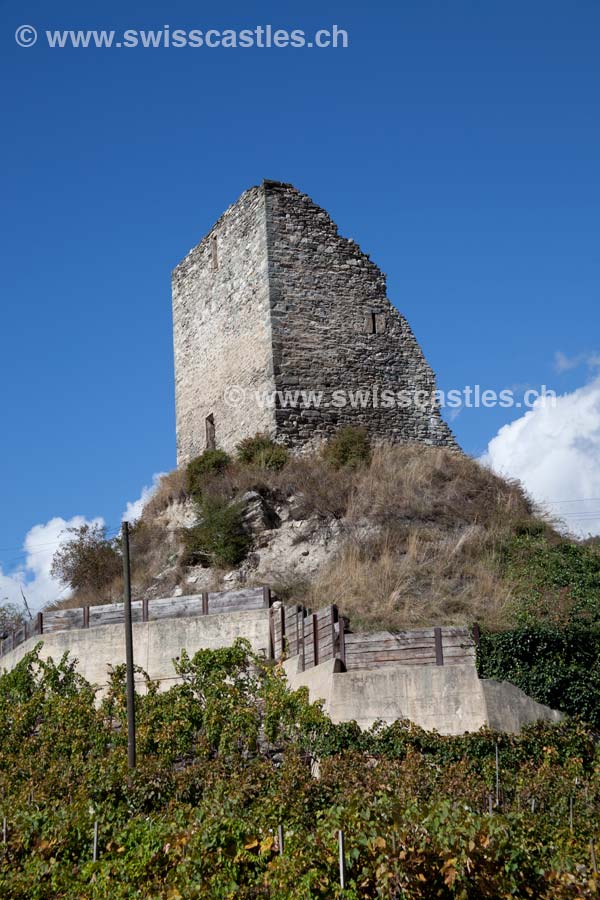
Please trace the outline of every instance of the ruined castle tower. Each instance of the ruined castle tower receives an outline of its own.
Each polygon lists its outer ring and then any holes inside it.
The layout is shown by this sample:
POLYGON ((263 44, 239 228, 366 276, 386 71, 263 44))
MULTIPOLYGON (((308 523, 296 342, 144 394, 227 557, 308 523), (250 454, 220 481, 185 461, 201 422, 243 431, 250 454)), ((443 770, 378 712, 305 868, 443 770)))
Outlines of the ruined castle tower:
POLYGON ((184 464, 210 446, 231 451, 244 438, 264 431, 291 448, 315 444, 346 425, 365 426, 373 439, 455 446, 453 435, 436 408, 421 401, 436 388, 433 374, 406 320, 388 301, 384 274, 354 242, 340 236, 333 220, 307 196, 288 184, 269 181, 247 190, 173 271, 173 304, 178 464, 184 464), (421 404, 409 401, 414 392, 420 392, 421 404))

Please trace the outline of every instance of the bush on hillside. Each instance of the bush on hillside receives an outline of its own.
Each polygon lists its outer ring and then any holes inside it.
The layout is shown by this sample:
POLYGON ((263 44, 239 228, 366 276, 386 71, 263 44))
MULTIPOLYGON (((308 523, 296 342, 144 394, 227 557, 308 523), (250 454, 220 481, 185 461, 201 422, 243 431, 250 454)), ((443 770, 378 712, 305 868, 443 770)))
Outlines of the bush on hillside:
POLYGON ((600 728, 600 626, 589 627, 573 625, 566 628, 536 627, 524 628, 498 633, 482 633, 478 657, 479 677, 508 681, 518 686, 527 694, 539 702, 572 715, 580 716, 596 728, 600 728))
POLYGON ((219 568, 232 568, 241 563, 247 555, 251 545, 251 539, 244 526, 243 510, 240 505, 215 496, 204 497, 200 509, 201 518, 198 524, 184 531, 185 552, 184 565, 192 565, 215 566, 219 568))
POLYGON ((600 623, 600 548, 592 543, 579 543, 543 533, 524 533, 522 530, 505 543, 502 553, 502 566, 506 577, 511 583, 514 596, 513 608, 515 624, 530 626, 542 623, 549 625, 567 625, 571 623, 600 623))
POLYGON ((84 525, 67 529, 64 533, 67 537, 66 542, 61 545, 52 559, 51 575, 70 587, 73 591, 86 593, 101 599, 111 599, 104 596, 122 573, 122 564, 118 539, 107 539, 105 526, 84 524, 84 525))
POLYGON ((177 503, 181 503, 188 499, 187 482, 188 484, 187 472, 185 468, 178 468, 162 476, 159 480, 155 490, 143 509, 142 516, 146 521, 151 522, 160 515, 170 506, 177 503))
POLYGON ((230 463, 230 457, 225 451, 217 449, 208 449, 189 463, 186 470, 187 480, 187 490, 189 495, 198 502, 202 499, 203 490, 207 482, 210 478, 223 472, 230 463))
POLYGON ((348 426, 342 429, 328 441, 323 449, 323 458, 336 469, 346 467, 355 469, 366 466, 370 463, 372 451, 367 429, 348 426))
POLYGON ((285 447, 274 442, 268 435, 258 432, 255 436, 244 439, 237 447, 237 458, 241 463, 263 469, 278 471, 284 467, 288 460, 289 454, 285 447))
POLYGON ((26 620, 23 610, 18 608, 15 603, 6 602, 0 603, 0 639, 1 639, 22 626, 26 620))

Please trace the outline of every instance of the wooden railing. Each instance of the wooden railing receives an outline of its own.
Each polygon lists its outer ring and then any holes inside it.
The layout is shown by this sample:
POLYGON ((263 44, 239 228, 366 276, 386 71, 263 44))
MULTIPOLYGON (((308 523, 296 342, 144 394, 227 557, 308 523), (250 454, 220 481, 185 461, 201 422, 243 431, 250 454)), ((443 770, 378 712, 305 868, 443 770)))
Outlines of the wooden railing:
MULTIPOLYGON (((272 601, 271 592, 267 586, 220 592, 205 592, 195 595, 136 601, 132 601, 132 622, 144 622, 165 619, 219 614, 269 607, 272 601)), ((35 620, 22 626, 0 641, 0 657, 9 652, 32 636, 74 629, 82 629, 124 623, 124 604, 110 604, 47 611, 38 614, 35 620)))
POLYGON ((387 666, 410 665, 446 665, 475 664, 475 643, 470 630, 465 627, 440 627, 398 632, 353 633, 349 631, 348 622, 339 612, 335 604, 314 612, 301 606, 284 607, 276 603, 270 610, 270 654, 272 658, 299 656, 301 669, 305 670, 332 658, 338 658, 346 670, 379 668, 387 666))
POLYGON ((279 659, 284 655, 289 657, 299 655, 302 669, 310 668, 332 658, 339 658, 344 662, 344 637, 347 627, 343 618, 339 616, 337 607, 332 605, 313 612, 301 606, 292 606, 286 607, 277 603, 270 611, 270 658, 279 659))
POLYGON ((397 632, 386 631, 367 634, 349 634, 345 636, 345 663, 348 670, 360 668, 368 669, 399 665, 451 665, 475 663, 475 644, 468 628, 454 627, 436 627, 434 628, 397 632))
MULTIPOLYGON (((443 627, 397 632, 351 633, 347 619, 340 615, 337 606, 331 605, 313 612, 302 606, 285 606, 278 602, 273 605, 274 598, 268 586, 220 592, 206 592, 196 595, 136 601, 132 602, 132 622, 137 623, 163 619, 212 615, 265 608, 269 610, 269 655, 272 660, 299 655, 302 670, 311 668, 329 659, 339 659, 346 670, 375 668, 403 665, 450 665, 475 663, 475 642, 469 628, 443 627)), ((31 637, 67 630, 122 624, 124 620, 124 604, 105 604, 39 613, 33 621, 22 626, 0 641, 0 658, 31 637)))

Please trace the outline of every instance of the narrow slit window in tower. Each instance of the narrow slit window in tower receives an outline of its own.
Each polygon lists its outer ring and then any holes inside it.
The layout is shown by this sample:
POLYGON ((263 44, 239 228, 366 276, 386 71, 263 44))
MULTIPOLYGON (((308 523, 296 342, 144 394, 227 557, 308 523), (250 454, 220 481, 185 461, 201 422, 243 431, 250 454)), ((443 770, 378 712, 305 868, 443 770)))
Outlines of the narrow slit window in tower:
POLYGON ((213 414, 211 414, 205 419, 206 427, 206 447, 208 450, 212 450, 216 449, 215 424, 213 414))

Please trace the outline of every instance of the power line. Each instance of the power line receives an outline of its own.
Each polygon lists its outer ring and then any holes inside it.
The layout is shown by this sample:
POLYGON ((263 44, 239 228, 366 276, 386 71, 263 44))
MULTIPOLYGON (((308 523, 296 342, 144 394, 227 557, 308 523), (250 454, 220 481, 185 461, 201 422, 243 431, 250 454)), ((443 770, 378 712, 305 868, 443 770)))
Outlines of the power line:
POLYGON ((552 500, 545 500, 541 502, 548 503, 558 504, 567 503, 571 503, 594 502, 600 502, 600 498, 572 498, 574 499, 552 500))

